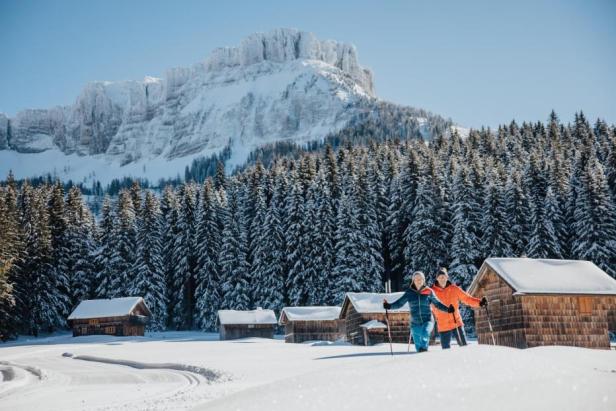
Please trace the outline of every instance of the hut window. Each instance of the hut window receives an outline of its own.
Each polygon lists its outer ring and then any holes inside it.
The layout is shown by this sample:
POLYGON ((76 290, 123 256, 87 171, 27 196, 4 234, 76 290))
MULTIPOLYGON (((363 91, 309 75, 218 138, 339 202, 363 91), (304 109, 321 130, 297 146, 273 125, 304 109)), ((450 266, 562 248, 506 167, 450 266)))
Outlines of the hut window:
POLYGON ((582 314, 591 314, 592 312, 592 298, 590 297, 579 297, 578 299, 579 309, 579 313, 582 314))
POLYGON ((88 324, 93 325, 99 324, 98 323, 98 319, 89 319, 88 322, 88 324))
POLYGON ((105 327, 105 333, 108 334, 115 334, 115 326, 107 326, 109 327, 105 327))

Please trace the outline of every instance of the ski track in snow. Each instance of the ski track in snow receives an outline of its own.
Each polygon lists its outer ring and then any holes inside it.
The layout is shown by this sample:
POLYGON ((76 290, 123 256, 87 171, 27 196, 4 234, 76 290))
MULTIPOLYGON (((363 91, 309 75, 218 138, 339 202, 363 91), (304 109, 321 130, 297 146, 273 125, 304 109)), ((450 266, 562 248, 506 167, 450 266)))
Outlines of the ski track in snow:
POLYGON ((34 339, 0 345, 0 410, 14 411, 39 409, 68 411, 77 410, 180 410, 184 409, 293 411, 360 410, 386 409, 390 411, 444 409, 443 403, 462 411, 504 410, 616 410, 616 352, 565 347, 545 347, 522 350, 473 344, 465 349, 455 346, 447 352, 433 346, 427 354, 406 353, 406 344, 394 344, 394 357, 390 357, 388 344, 366 347, 323 343, 287 344, 283 341, 252 338, 230 341, 217 341, 217 335, 194 332, 151 333, 145 337, 77 337, 63 336, 34 339))

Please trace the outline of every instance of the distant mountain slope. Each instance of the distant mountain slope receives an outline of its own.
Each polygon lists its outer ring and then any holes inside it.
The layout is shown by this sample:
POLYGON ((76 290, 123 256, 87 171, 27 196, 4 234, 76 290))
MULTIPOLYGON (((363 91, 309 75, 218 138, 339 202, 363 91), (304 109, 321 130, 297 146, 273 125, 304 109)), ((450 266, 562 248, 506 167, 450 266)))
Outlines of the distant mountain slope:
MULTIPOLYGON (((237 47, 215 49, 205 61, 190 68, 170 69, 163 79, 147 77, 142 81, 94 82, 87 85, 73 105, 48 109, 25 110, 10 119, 0 114, 0 171, 5 174, 12 168, 18 178, 51 173, 61 178, 78 181, 99 180, 104 183, 121 176, 146 177, 152 180, 177 176, 195 158, 217 154, 227 147, 231 149, 230 168, 243 164, 251 151, 270 143, 285 141, 301 144, 321 140, 331 134, 383 115, 375 94, 371 71, 359 65, 355 46, 331 41, 320 41, 311 33, 288 29, 279 29, 266 33, 252 34, 237 47)), ((412 123, 429 139, 434 128, 448 128, 451 123, 437 116, 420 116, 407 109, 403 118, 396 120, 403 127, 412 123)))

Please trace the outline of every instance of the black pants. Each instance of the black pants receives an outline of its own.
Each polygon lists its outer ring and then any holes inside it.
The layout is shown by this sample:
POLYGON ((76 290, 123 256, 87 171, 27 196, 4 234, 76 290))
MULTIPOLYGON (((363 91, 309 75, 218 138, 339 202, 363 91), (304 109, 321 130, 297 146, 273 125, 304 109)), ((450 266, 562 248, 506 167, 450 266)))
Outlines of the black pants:
POLYGON ((449 349, 450 347, 451 337, 453 333, 457 341, 459 346, 463 346, 467 345, 466 337, 462 326, 458 327, 458 328, 443 332, 439 333, 440 337, 440 341, 442 349, 449 349))

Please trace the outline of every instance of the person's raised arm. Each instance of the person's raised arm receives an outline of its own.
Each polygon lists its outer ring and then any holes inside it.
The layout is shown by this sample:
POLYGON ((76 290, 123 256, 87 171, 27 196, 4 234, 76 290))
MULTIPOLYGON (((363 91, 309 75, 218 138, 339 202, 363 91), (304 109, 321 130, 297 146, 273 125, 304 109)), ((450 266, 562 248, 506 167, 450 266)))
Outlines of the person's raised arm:
POLYGON ((454 312, 450 309, 452 308, 451 304, 449 307, 445 305, 438 299, 434 293, 435 292, 432 292, 429 297, 430 302, 438 309, 444 312, 454 312))
POLYGON ((456 285, 457 296, 459 300, 463 302, 464 304, 475 308, 479 307, 481 303, 481 299, 472 296, 456 285))
POLYGON ((386 309, 396 309, 401 308, 407 301, 408 303, 408 296, 406 292, 400 297, 400 298, 395 301, 391 303, 388 303, 386 299, 383 300, 383 307, 386 309))

